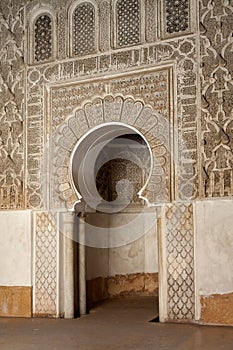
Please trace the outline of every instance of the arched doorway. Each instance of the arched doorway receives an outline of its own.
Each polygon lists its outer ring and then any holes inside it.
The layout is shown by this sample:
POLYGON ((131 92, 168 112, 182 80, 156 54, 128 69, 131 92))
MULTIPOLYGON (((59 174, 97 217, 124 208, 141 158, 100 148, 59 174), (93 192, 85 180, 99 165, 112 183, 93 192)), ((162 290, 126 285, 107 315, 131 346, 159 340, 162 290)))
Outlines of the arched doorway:
MULTIPOLYGON (((138 297, 140 302, 140 297, 152 297, 155 305, 155 313, 157 312, 158 280, 158 259, 156 214, 154 210, 147 207, 147 203, 142 194, 149 180, 153 167, 153 161, 151 149, 145 137, 136 129, 122 123, 104 123, 89 132, 80 139, 73 151, 70 163, 70 176, 73 187, 80 199, 74 206, 74 210, 78 213, 83 213, 85 217, 85 234, 77 236, 81 247, 78 258, 85 262, 85 271, 79 271, 79 290, 81 286, 82 302, 84 290, 83 286, 85 282, 87 311, 97 303, 108 298, 112 299, 122 297, 138 297)), ((82 304, 81 309, 85 309, 82 304)))

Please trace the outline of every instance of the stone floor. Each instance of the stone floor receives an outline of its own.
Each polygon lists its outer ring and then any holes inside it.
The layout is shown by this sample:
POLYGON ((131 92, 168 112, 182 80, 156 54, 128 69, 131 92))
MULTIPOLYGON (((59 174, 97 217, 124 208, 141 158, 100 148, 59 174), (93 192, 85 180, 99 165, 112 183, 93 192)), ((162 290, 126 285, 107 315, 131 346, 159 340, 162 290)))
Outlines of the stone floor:
POLYGON ((141 298, 130 298, 114 300, 105 302, 92 310, 90 314, 81 318, 73 320, 53 319, 14 319, 0 318, 0 350, 65 350, 109 350, 113 349, 138 350, 166 350, 170 349, 177 350, 233 350, 233 328, 175 324, 164 324, 148 322, 157 315, 157 307, 155 299, 139 297, 141 298))

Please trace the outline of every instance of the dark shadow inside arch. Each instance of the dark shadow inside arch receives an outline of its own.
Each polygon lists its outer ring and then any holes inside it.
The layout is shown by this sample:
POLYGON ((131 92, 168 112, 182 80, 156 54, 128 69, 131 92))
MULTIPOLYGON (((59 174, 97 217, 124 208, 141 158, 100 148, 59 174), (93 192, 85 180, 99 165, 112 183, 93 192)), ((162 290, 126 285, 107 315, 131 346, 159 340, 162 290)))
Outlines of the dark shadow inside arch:
POLYGON ((95 166, 96 182, 97 190, 104 201, 111 202, 116 201, 118 196, 122 195, 121 201, 127 200, 127 194, 130 195, 130 201, 129 205, 140 205, 142 202, 138 195, 138 194, 143 187, 149 175, 151 159, 149 150, 145 141, 139 134, 125 134, 120 136, 119 136, 112 140, 102 149, 97 158, 95 166), (127 193, 127 180, 131 185, 131 194, 127 193), (122 183, 123 187, 121 192, 116 184, 122 183))
POLYGON ((70 166, 71 182, 76 193, 87 205, 95 210, 101 205, 106 205, 111 202, 111 207, 121 205, 124 207, 131 203, 135 204, 140 202, 141 195, 148 183, 152 170, 152 153, 149 144, 142 134, 132 127, 125 124, 124 123, 106 123, 102 124, 90 131, 79 140, 72 154, 70 166))

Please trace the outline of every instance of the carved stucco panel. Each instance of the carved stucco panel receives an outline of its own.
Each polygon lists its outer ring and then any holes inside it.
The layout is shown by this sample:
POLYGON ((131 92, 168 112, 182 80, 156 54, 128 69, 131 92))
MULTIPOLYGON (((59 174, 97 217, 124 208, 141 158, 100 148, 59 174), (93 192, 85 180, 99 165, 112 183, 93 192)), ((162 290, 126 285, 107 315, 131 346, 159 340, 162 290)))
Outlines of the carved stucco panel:
POLYGON ((65 9, 62 9, 58 14, 58 57, 59 59, 63 59, 66 57, 67 51, 67 41, 68 29, 67 22, 66 18, 67 18, 65 9))
MULTIPOLYGON (((164 153, 160 161, 166 164, 162 174, 152 174, 152 181, 154 184, 148 190, 150 201, 154 202, 170 200, 170 168, 170 154, 171 150, 169 137, 168 136, 172 121, 169 107, 170 101, 170 78, 171 73, 170 68, 163 70, 156 70, 155 72, 139 73, 132 73, 122 78, 111 78, 103 79, 99 82, 91 81, 79 83, 72 86, 60 86, 52 88, 49 95, 51 99, 49 103, 52 111, 48 113, 53 117, 49 119, 51 133, 56 129, 57 123, 66 117, 66 112, 69 117, 72 110, 83 100, 89 95, 86 92, 96 91, 96 93, 102 89, 104 97, 105 90, 115 94, 121 92, 126 96, 133 92, 133 98, 127 98, 124 102, 121 96, 117 97, 107 96, 103 99, 99 97, 92 99, 91 103, 87 102, 83 104, 83 109, 78 109, 75 113, 75 118, 69 118, 68 123, 71 133, 67 131, 67 127, 62 128, 60 132, 63 136, 56 141, 58 143, 69 152, 80 137, 84 133, 89 129, 104 122, 120 121, 134 126, 146 134, 155 155, 157 151, 156 157, 161 157, 158 152, 160 147, 160 152, 164 153), (145 102, 135 100, 135 98, 142 98, 153 107, 154 111, 162 116, 159 121, 151 113, 151 107, 145 107, 145 102), (167 125, 162 125, 161 121, 164 117, 167 125), (160 144, 159 139, 164 132, 163 139, 160 144), (165 150, 162 152, 162 144, 165 143, 165 150), (164 174, 164 182, 160 182, 164 174), (154 130, 150 127, 156 124, 154 130), (78 139, 74 139, 74 133, 78 139), (160 184, 156 186, 156 181, 160 184), (61 118, 57 118, 59 114, 61 118)), ((69 162, 69 155, 65 154, 65 158, 61 155, 58 149, 57 156, 59 160, 69 162)), ((68 189, 70 185, 62 186, 66 193, 72 193, 68 189)), ((54 181, 50 181, 54 189, 54 181)), ((51 149, 57 146, 52 145, 51 149)), ((72 200, 75 198, 72 194, 72 200)))
POLYGON ((233 116, 232 95, 233 97, 232 64, 233 59, 232 48, 232 28, 229 24, 233 18, 233 4, 229 1, 218 1, 200 1, 200 22, 201 44, 201 61, 202 73, 201 78, 202 100, 202 164, 203 172, 202 176, 203 186, 203 195, 209 197, 220 197, 233 195, 233 136, 232 132, 233 126, 233 116))
MULTIPOLYGON (((170 145, 169 134, 169 121, 155 113, 150 105, 145 105, 143 101, 136 100, 132 97, 124 97, 120 95, 107 95, 103 97, 96 98, 92 101, 84 103, 82 107, 77 109, 58 130, 54 137, 56 139, 51 150, 51 156, 54 166, 52 170, 53 178, 53 192, 50 196, 53 200, 49 205, 54 205, 54 198, 56 192, 61 194, 60 195, 69 207, 73 207, 74 203, 78 199, 74 191, 68 178, 69 166, 71 153, 75 145, 83 134, 79 131, 81 127, 86 125, 86 131, 92 128, 92 126, 99 125, 105 122, 127 122, 128 125, 135 126, 146 138, 147 136, 152 146, 152 152, 154 156, 155 164, 152 172, 151 179, 145 191, 144 195, 150 203, 169 201, 171 195, 170 190, 170 163, 171 159, 169 149, 170 145), (64 181, 60 183, 61 170, 66 168, 65 172, 64 181)), ((164 88, 168 88, 167 84, 164 88)), ((169 103, 167 98, 167 104, 169 103)))
POLYGON ((109 51, 110 47, 111 31, 110 27, 111 21, 111 7, 109 1, 100 1, 99 8, 99 21, 100 29, 99 48, 101 52, 109 51))
POLYGON ((149 42, 153 42, 156 40, 158 28, 157 23, 157 10, 156 1, 154 0, 147 0, 145 8, 146 12, 145 19, 146 17, 146 41, 149 42))
MULTIPOLYGON (((196 111, 196 64, 195 60, 196 54, 195 39, 191 38, 174 42, 154 45, 146 48, 135 49, 83 59, 72 60, 55 64, 46 64, 40 67, 28 67, 27 73, 28 81, 28 128, 34 129, 40 135, 48 134, 55 131, 58 126, 72 113, 72 109, 94 96, 118 91, 135 96, 141 96, 160 113, 166 116, 166 94, 162 93, 162 88, 164 77, 160 74, 160 80, 153 91, 154 82, 146 79, 141 85, 141 89, 134 86, 134 78, 125 73, 125 78, 108 84, 104 83, 101 74, 113 74, 117 72, 123 72, 127 69, 140 66, 147 69, 155 65, 177 62, 177 70, 173 78, 177 78, 178 99, 177 108, 173 111, 178 124, 178 140, 182 139, 178 161, 179 165, 177 170, 179 182, 175 195, 183 199, 195 198, 199 194, 196 188, 197 176, 196 161, 197 163, 196 144, 197 116, 196 111), (49 93, 49 99, 45 102, 44 96, 46 96, 47 85, 56 84, 57 82, 61 83, 60 95, 53 88, 49 93), (43 124, 49 100, 53 101, 52 117, 43 124), (79 81, 87 79, 87 83, 77 84, 76 91, 72 90, 75 80, 79 81), (88 78, 92 79, 97 73, 99 77, 96 83, 88 84, 88 78), (192 120, 191 127, 183 124, 183 120, 192 120), (190 172, 192 175, 190 180, 190 172)), ((43 206, 40 185, 40 163, 44 153, 43 136, 40 142, 34 150, 33 156, 38 162, 30 162, 30 152, 28 169, 29 175, 28 191, 30 208, 43 206), (31 186, 31 178, 37 182, 37 186, 31 186)))
POLYGON ((44 102, 43 93, 44 95, 43 80, 39 71, 35 67, 28 75, 27 80, 30 85, 30 89, 27 90, 27 155, 28 153, 27 164, 28 175, 27 179, 28 183, 27 184, 28 206, 35 208, 39 208, 43 206, 42 200, 42 196, 40 192, 41 186, 41 161, 43 156, 44 148, 44 122, 43 118, 44 102))
POLYGON ((24 84, 23 45, 24 15, 22 3, 20 2, 16 4, 14 1, 2 1, 0 5, 0 92, 1 96, 0 103, 0 209, 22 209, 25 207, 24 160, 24 129, 24 84))

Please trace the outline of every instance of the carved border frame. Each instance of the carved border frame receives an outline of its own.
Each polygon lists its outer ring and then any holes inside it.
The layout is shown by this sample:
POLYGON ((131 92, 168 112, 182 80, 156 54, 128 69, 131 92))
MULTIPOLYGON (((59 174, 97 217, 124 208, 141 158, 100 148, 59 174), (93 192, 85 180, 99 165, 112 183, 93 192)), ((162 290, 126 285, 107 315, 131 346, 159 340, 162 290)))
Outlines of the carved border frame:
POLYGON ((178 102, 173 105, 173 114, 179 117, 174 119, 174 126, 178 131, 179 138, 183 143, 179 143, 175 151, 178 158, 178 170, 177 179, 175 185, 175 198, 182 200, 192 199, 198 196, 198 168, 195 162, 198 162, 197 147, 197 89, 196 85, 197 81, 197 65, 195 58, 197 53, 195 49, 196 41, 195 37, 188 37, 190 38, 179 39, 171 43, 164 43, 148 46, 138 49, 123 50, 115 53, 107 54, 103 54, 83 59, 79 59, 50 64, 45 64, 38 67, 27 67, 27 103, 26 101, 28 149, 26 157, 27 161, 28 177, 27 186, 29 203, 29 207, 34 208, 40 208, 44 205, 40 194, 41 190, 40 180, 41 168, 40 164, 44 153, 46 143, 49 137, 48 131, 45 123, 44 116, 48 111, 49 103, 45 98, 47 91, 50 86, 57 84, 70 84, 71 82, 94 78, 99 79, 107 75, 119 73, 123 75, 128 74, 135 69, 144 70, 144 71, 161 67, 170 64, 174 64, 174 73, 172 87, 174 94, 174 101, 178 102), (34 148, 35 152, 29 151, 34 148), (191 88, 191 93, 187 90, 191 88), (191 182, 188 180, 191 176, 191 182))
MULTIPOLYGON (((177 172, 177 178, 174 184, 176 199, 180 197, 182 199, 179 182, 185 174, 186 165, 192 165, 194 161, 198 159, 196 139, 197 135, 197 96, 196 83, 197 75, 196 52, 195 48, 196 42, 196 37, 189 37, 168 42, 147 46, 137 49, 124 50, 109 54, 104 54, 83 59, 68 60, 57 63, 40 65, 40 67, 27 67, 27 103, 26 107, 27 113, 28 144, 27 155, 27 163, 29 172, 28 185, 29 207, 39 208, 47 204, 42 202, 41 191, 40 173, 41 169, 40 164, 46 150, 46 143, 49 139, 51 130, 48 126, 48 122, 51 109, 51 101, 48 94, 52 86, 58 85, 63 86, 69 86, 72 82, 76 84, 83 80, 98 79, 102 77, 118 74, 124 75, 129 74, 133 71, 139 72, 158 69, 169 65, 174 67, 171 87, 174 93, 174 107, 171 99, 172 112, 175 116, 174 121, 174 126, 183 140, 186 147, 182 149, 182 144, 178 144, 174 151, 179 154, 177 172), (191 93, 187 92, 190 86, 192 87, 191 93), (30 152, 31 149, 35 150, 35 154, 30 152)), ((199 175, 194 167, 193 178, 197 180, 199 175)), ((49 159, 45 166, 49 167, 49 159)), ((49 192, 46 197, 49 198, 49 192)), ((192 198, 195 198, 195 193, 192 198)))
MULTIPOLYGON (((93 78, 65 84, 50 84, 47 88, 47 93, 46 97, 48 108, 46 122, 47 135, 51 141, 49 145, 48 164, 50 164, 50 179, 48 182, 56 183, 56 188, 49 188, 48 198, 54 198, 54 192, 60 193, 60 197, 65 202, 67 207, 71 209, 78 198, 70 183, 69 172, 70 156, 76 144, 80 138, 96 126, 109 122, 122 122, 135 128, 144 135, 151 147, 155 162, 151 178, 147 186, 142 195, 146 200, 149 205, 156 204, 155 193, 158 195, 158 202, 169 202, 173 200, 174 196, 174 188, 173 184, 176 170, 174 166, 173 147, 174 143, 173 122, 173 110, 170 105, 171 101, 173 100, 171 87, 173 78, 173 65, 166 66, 152 69, 132 71, 127 73, 110 75, 102 78, 93 78), (152 107, 144 102, 142 98, 138 99, 131 95, 126 94, 112 93, 110 85, 112 81, 130 76, 137 77, 149 76, 150 73, 159 74, 161 71, 166 72, 168 81, 167 92, 167 99, 168 111, 168 115, 164 116, 159 115, 152 107), (92 84, 100 80, 106 85, 106 89, 110 91, 99 96, 94 94, 92 98, 84 101, 81 106, 76 106, 73 111, 60 126, 56 129, 55 134, 51 121, 53 99, 56 99, 56 93, 53 97, 53 90, 59 87, 63 92, 67 89, 79 87, 84 83, 92 84), (156 192, 156 182, 160 177, 164 183, 160 187, 165 189, 156 192), (155 174, 160 162, 163 163, 166 158, 166 164, 161 166, 163 175, 155 174), (111 119, 104 110, 111 105, 114 112, 111 119), (167 148, 165 152, 162 156, 158 155, 159 147, 161 152, 163 148, 167 148), (130 109, 127 116, 123 110, 130 109), (95 120, 95 113, 100 116, 95 120), (165 145, 162 143, 165 136, 165 145)), ((53 205, 50 201, 47 205, 51 208, 53 205)), ((156 86, 154 90, 156 94, 156 86)))
POLYGON ((54 61, 56 57, 57 47, 57 43, 55 39, 57 34, 56 21, 56 15, 55 11, 51 6, 43 4, 42 6, 40 5, 35 6, 32 10, 30 14, 30 22, 28 19, 27 23, 28 27, 27 38, 28 45, 27 43, 28 50, 27 63, 31 65, 37 65, 41 63, 42 62, 36 62, 34 57, 35 41, 35 31, 34 26, 36 21, 40 16, 45 15, 49 15, 52 21, 52 57, 47 60, 43 61, 43 63, 53 62, 54 61))

